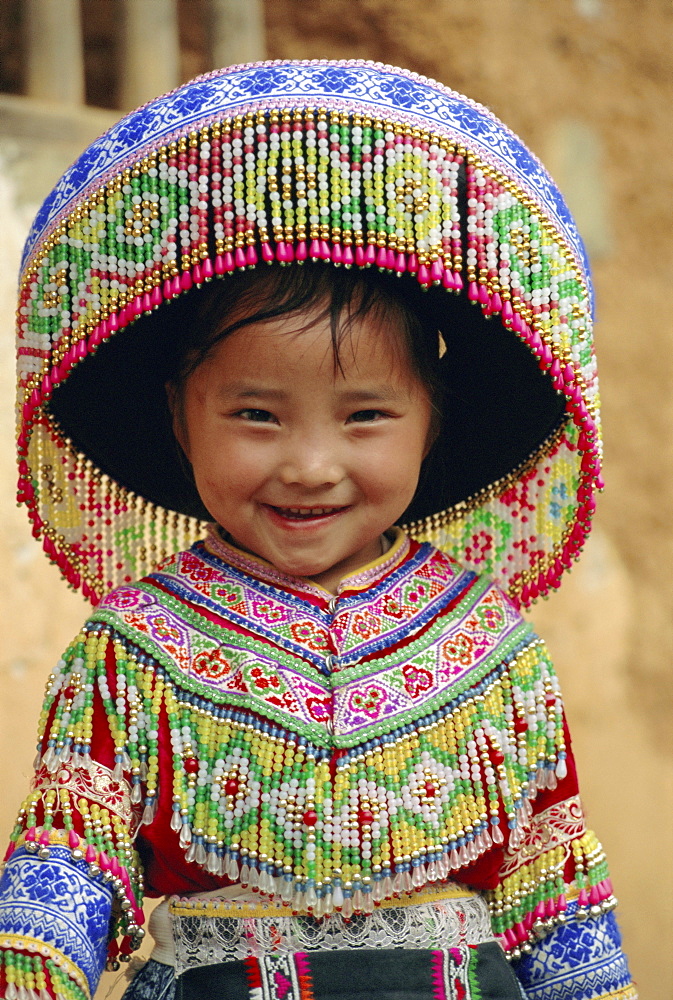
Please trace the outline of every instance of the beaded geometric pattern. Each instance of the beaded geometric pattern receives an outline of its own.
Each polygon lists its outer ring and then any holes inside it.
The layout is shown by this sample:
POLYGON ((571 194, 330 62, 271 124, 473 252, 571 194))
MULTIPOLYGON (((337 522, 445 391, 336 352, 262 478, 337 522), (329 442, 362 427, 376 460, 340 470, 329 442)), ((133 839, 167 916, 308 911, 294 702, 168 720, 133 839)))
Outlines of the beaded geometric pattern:
POLYGON ((198 522, 159 508, 110 480, 67 441, 47 413, 51 393, 104 339, 196 284, 265 262, 331 261, 335 266, 375 267, 467 296, 526 345, 566 401, 566 423, 525 465, 473 498, 409 527, 413 536, 433 541, 472 568, 490 573, 517 603, 526 603, 555 586, 580 549, 589 526, 600 481, 600 439, 589 276, 582 246, 561 196, 536 159, 488 111, 433 82, 390 67, 361 63, 338 65, 317 62, 239 67, 204 77, 130 115, 89 148, 63 178, 40 212, 26 244, 17 321, 19 500, 27 505, 35 534, 71 584, 96 601, 108 588, 144 575, 160 559, 190 544, 203 531, 198 522), (458 172, 466 173, 467 218, 459 217, 458 172))
MULTIPOLYGON (((130 780, 131 801, 148 854, 170 839, 198 871, 247 886, 301 913, 371 913, 375 906, 469 869, 470 886, 481 886, 474 864, 503 844, 505 870, 490 902, 493 926, 505 947, 516 953, 538 926, 551 926, 564 915, 566 885, 574 880, 583 912, 610 902, 611 892, 603 851, 576 815, 576 785, 567 767, 562 704, 554 672, 544 647, 494 586, 457 567, 446 555, 398 535, 386 557, 343 582, 336 599, 316 585, 293 580, 212 535, 135 587, 119 587, 98 609, 51 676, 44 709, 43 764, 54 775, 91 758, 96 700, 105 714, 114 752, 113 780, 130 780), (538 795, 554 791, 558 805, 537 824, 538 795), (159 730, 166 725, 173 751, 160 775, 159 730), (379 710, 384 698, 392 705, 388 719, 379 710), (301 713, 300 702, 313 707, 312 718, 301 713), (163 618, 152 596, 162 595, 163 618)), ((115 831, 117 853, 127 867, 128 841, 113 813, 103 823, 115 831)), ((32 820, 41 791, 37 788, 24 808, 16 833, 32 820)), ((92 804, 82 823, 98 822, 99 809, 92 804)), ((98 716, 97 739, 106 723, 98 716)))

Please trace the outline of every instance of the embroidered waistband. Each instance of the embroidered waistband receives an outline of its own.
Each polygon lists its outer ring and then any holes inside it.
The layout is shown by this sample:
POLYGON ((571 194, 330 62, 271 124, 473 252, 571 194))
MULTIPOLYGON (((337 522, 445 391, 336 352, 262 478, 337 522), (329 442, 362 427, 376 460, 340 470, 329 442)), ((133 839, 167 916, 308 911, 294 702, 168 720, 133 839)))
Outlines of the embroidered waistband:
MULTIPOLYGON (((262 897, 253 900, 249 898, 238 898, 215 892, 184 897, 172 897, 169 902, 170 916, 208 916, 240 919, 249 918, 272 918, 289 917, 294 914, 290 905, 284 905, 262 897)), ((376 910, 416 906, 430 902, 476 898, 478 893, 458 883, 452 883, 426 886, 420 891, 381 901, 376 910)))
POLYGON ((332 914, 321 919, 293 914, 286 908, 225 899, 172 899, 169 906, 172 925, 177 975, 190 968, 254 957, 312 951, 391 948, 415 950, 475 945, 494 940, 487 903, 481 895, 459 885, 434 887, 410 896, 388 901, 369 914, 360 914, 346 920, 341 914, 332 914))

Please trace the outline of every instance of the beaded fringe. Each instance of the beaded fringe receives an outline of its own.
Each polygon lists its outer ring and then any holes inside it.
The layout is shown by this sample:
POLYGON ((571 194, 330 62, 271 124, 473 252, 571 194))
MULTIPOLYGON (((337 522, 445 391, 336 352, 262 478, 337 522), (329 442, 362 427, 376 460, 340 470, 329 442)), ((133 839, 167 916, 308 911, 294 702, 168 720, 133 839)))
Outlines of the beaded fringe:
MULTIPOLYGON (((213 875, 242 883, 301 914, 368 913, 381 901, 454 877, 496 844, 515 852, 523 841, 539 789, 553 789, 566 774, 562 703, 553 668, 539 639, 522 648, 467 695, 413 724, 349 750, 322 747, 244 712, 208 703, 200 695, 183 690, 164 667, 105 624, 92 622, 82 631, 50 677, 41 717, 38 765, 53 773, 63 766, 90 768, 94 691, 100 695, 115 749, 114 779, 128 781, 140 824, 152 823, 159 798, 158 732, 164 713, 168 721, 173 752, 172 799, 172 828, 188 860, 213 875)), ((592 834, 581 834, 572 842, 572 853, 561 847, 517 868, 492 895, 493 926, 509 951, 520 949, 529 939, 563 919, 568 863, 580 891, 579 909, 597 907, 611 898, 604 857, 592 834)), ((71 803, 67 791, 34 790, 22 807, 12 839, 47 849, 57 815, 74 850, 86 851, 86 861, 120 879, 133 905, 133 920, 126 933, 137 933, 137 900, 142 894, 128 832, 115 816, 82 799, 71 803), (73 830, 72 813, 78 814, 82 840, 73 830)))
MULTIPOLYGON (((523 604, 552 588, 583 542, 594 509, 593 491, 601 485, 597 384, 591 341, 591 309, 583 279, 571 253, 529 197, 502 174, 445 137, 400 124, 342 112, 303 108, 253 113, 216 122, 169 143, 118 173, 60 222, 38 248, 24 270, 18 311, 19 435, 19 502, 27 504, 35 533, 71 585, 95 601, 111 587, 151 570, 154 558, 190 545, 201 529, 197 522, 162 511, 113 483, 62 439, 47 413, 51 393, 79 362, 117 331, 195 285, 260 263, 329 260, 336 266, 376 267, 387 272, 411 274, 423 287, 435 285, 466 294, 487 316, 495 315, 527 345, 558 391, 566 395, 568 415, 577 426, 583 458, 570 448, 574 468, 565 485, 572 500, 569 515, 549 529, 551 536, 532 564, 528 547, 506 543, 498 563, 508 578, 500 584, 523 604), (467 184, 467 218, 460 219, 457 177, 464 170, 467 184)), ((494 490, 416 527, 420 533, 441 536, 444 527, 495 498, 494 490)), ((464 549, 452 553, 465 561, 464 549)))
POLYGON ((54 997, 58 1000, 91 1000, 90 992, 71 977, 57 960, 28 953, 28 947, 34 946, 34 942, 25 942, 26 950, 22 950, 20 941, 13 948, 6 939, 0 938, 0 987, 6 1000, 50 1000, 54 997))

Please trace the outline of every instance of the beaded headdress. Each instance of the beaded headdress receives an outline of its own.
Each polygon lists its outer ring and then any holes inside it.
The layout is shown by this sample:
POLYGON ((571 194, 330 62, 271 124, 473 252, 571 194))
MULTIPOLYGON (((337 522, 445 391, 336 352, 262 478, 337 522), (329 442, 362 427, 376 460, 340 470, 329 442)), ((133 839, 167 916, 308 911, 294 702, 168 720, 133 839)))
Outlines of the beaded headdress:
POLYGON ((517 603, 526 605, 555 586, 584 543, 601 483, 597 381, 592 343, 592 291, 584 248, 559 192, 534 155, 486 109, 430 80, 380 63, 308 61, 237 66, 202 77, 128 115, 88 148, 64 175, 35 218, 23 255, 17 323, 19 500, 27 506, 35 535, 71 585, 95 601, 109 588, 140 576, 203 533, 171 435, 160 368, 162 323, 171 301, 203 283, 245 268, 325 262, 335 267, 376 268, 427 291, 427 303, 441 333, 443 371, 453 404, 451 435, 436 446, 446 465, 446 489, 430 475, 422 485, 407 530, 495 578, 517 603))

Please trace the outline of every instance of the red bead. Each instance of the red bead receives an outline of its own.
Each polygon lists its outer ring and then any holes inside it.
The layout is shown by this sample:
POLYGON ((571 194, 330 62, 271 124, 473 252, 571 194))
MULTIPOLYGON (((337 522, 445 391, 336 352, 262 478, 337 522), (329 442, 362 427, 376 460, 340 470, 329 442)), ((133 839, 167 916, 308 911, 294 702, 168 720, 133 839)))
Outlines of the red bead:
POLYGON ((239 782, 235 779, 230 779, 226 781, 224 788, 225 794, 228 795, 233 796, 237 794, 239 787, 239 782))
POLYGON ((193 774, 197 773, 199 768, 198 761, 194 758, 186 758, 183 763, 185 772, 189 774, 193 774))
POLYGON ((317 814, 315 810, 309 809, 303 815, 303 823, 307 826, 312 827, 316 825, 318 818, 317 814))
POLYGON ((361 825, 370 825, 374 822, 374 817, 371 811, 367 809, 361 809, 359 812, 359 821, 361 825))
POLYGON ((426 796, 430 798, 435 797, 436 793, 436 789, 434 785, 430 782, 426 782, 425 787, 426 796))

